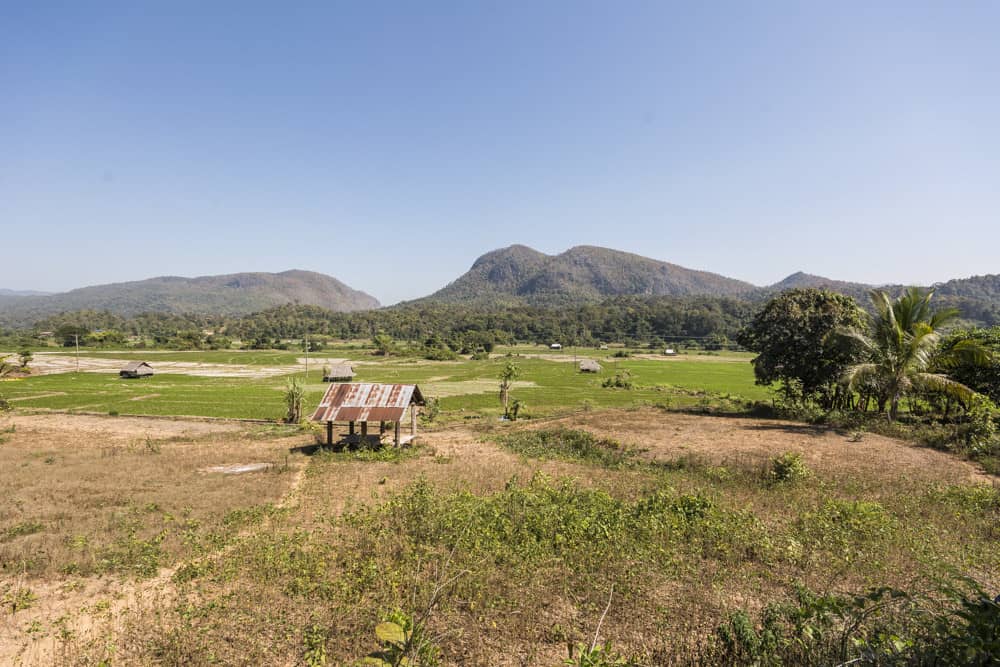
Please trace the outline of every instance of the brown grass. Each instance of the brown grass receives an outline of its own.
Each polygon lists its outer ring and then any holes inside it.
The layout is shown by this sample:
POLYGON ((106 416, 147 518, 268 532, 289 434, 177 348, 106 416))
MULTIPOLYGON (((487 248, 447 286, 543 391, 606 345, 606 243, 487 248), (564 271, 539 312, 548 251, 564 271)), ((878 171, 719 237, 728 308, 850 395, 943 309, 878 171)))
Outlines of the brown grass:
MULTIPOLYGON (((332 664, 347 664, 376 647, 373 626, 393 607, 415 610, 445 566, 433 549, 411 571, 395 572, 395 541, 377 545, 372 552, 344 550, 340 539, 359 539, 343 522, 345 514, 386 501, 421 478, 441 492, 466 491, 477 496, 500 492, 514 477, 524 482, 537 473, 573 478, 577 487, 602 489, 616 498, 636 500, 661 487, 708 497, 728 511, 752 511, 774 541, 765 560, 707 553, 657 572, 635 562, 643 576, 618 589, 600 634, 621 649, 657 662, 672 647, 699 643, 731 609, 759 610, 770 601, 786 599, 794 582, 819 590, 858 590, 878 583, 905 587, 928 575, 926 560, 953 565, 991 585, 998 585, 998 539, 983 520, 929 500, 928 490, 992 480, 967 463, 939 452, 871 434, 854 443, 846 434, 786 422, 672 414, 643 409, 588 413, 543 423, 505 424, 478 431, 461 426, 422 433, 417 455, 386 463, 318 454, 309 459, 300 485, 289 474, 205 475, 197 470, 214 465, 271 461, 282 464, 289 447, 312 444, 311 436, 279 437, 208 423, 46 416, 17 418, 17 431, 0 449, 2 470, 16 470, 10 499, 0 500, 0 530, 28 519, 43 523, 45 530, 0 544, 23 559, 41 543, 51 553, 43 567, 4 574, 7 586, 27 585, 40 597, 33 607, 0 620, 0 645, 31 646, 30 623, 38 620, 50 651, 23 650, 23 664, 94 664, 114 648, 114 664, 208 664, 210 655, 224 664, 303 664, 305 631, 317 628, 332 664), (59 566, 81 557, 65 540, 81 533, 117 539, 116 515, 155 502, 159 510, 141 514, 148 536, 161 529, 163 513, 186 514, 223 539, 192 549, 168 537, 160 572, 138 593, 120 576, 66 576, 59 566), (881 502, 898 526, 888 546, 872 548, 872 562, 845 562, 819 548, 800 557, 787 554, 801 538, 798 520, 831 499, 881 502), (486 439, 494 432, 557 426, 585 429, 638 447, 647 465, 606 468, 570 462, 523 459, 486 439), (787 451, 799 452, 815 476, 799 486, 770 487, 766 480, 771 458, 787 451), (288 510, 225 528, 222 518, 229 509, 278 503, 288 510), (347 575, 366 561, 378 568, 370 590, 346 593, 356 582, 347 575), (87 622, 76 624, 73 636, 60 636, 60 618, 85 603, 91 607, 87 622), (172 578, 181 565, 194 563, 206 570, 182 581, 172 578), (147 436, 161 443, 158 455, 145 446, 147 436), (92 609, 104 599, 114 614, 92 609)), ((566 644, 589 641, 609 595, 604 579, 580 589, 556 561, 513 582, 504 571, 484 570, 463 580, 429 620, 448 665, 555 665, 566 657, 566 644)))

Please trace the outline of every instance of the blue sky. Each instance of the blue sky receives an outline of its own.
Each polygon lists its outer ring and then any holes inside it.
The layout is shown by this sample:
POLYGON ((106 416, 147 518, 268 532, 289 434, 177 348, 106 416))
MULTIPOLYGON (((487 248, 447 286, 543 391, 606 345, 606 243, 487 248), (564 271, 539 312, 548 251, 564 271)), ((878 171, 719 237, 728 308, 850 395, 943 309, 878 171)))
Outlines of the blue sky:
POLYGON ((922 283, 1000 271, 1000 3, 842 2, 376 2, 159 2, 0 3, 0 288, 53 290, 161 275, 193 275, 300 268, 326 272, 389 303, 430 293, 466 270, 479 254, 518 242, 552 253, 580 244, 605 245, 766 285, 798 269, 851 281, 922 283))

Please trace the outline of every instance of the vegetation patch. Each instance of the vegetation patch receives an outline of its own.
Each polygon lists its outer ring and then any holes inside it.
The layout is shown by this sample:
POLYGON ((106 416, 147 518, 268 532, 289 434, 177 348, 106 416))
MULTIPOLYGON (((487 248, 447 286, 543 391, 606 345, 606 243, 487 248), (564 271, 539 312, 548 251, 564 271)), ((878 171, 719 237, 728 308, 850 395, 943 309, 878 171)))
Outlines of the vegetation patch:
POLYGON ((494 439, 502 446, 523 456, 539 459, 552 459, 582 462, 610 467, 619 466, 635 457, 638 452, 613 439, 598 437, 586 431, 561 428, 560 429, 523 431, 498 436, 494 439))

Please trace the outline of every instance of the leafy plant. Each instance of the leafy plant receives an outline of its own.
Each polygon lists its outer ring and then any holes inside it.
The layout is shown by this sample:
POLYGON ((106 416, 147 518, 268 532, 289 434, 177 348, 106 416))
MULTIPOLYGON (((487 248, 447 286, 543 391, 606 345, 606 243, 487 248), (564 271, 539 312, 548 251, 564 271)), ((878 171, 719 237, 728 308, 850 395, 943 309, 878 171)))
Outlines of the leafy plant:
POLYGON ((804 462, 801 455, 796 452, 787 452, 772 459, 770 473, 771 479, 777 482, 793 483, 807 478, 811 476, 811 472, 804 462))
POLYGON ((304 386, 299 378, 294 377, 289 379, 286 385, 286 390, 284 395, 286 408, 286 414, 285 419, 286 423, 297 424, 301 422, 302 418, 302 406, 304 395, 304 386))

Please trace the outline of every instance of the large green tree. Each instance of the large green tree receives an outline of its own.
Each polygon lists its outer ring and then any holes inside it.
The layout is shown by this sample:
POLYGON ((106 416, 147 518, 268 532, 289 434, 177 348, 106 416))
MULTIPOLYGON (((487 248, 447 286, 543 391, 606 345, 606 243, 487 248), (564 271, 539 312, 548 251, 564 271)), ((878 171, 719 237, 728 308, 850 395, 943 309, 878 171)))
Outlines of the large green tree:
POLYGON ((827 409, 833 407, 846 396, 839 382, 846 369, 859 360, 855 349, 833 333, 841 329, 862 330, 865 323, 865 315, 852 298, 824 290, 810 288, 789 290, 770 300, 738 336, 739 344, 758 354, 752 361, 757 384, 766 385, 780 382, 786 396, 798 401, 815 401, 827 409))
POLYGON ((888 409, 887 418, 893 422, 898 416, 900 400, 906 395, 921 391, 944 393, 966 404, 976 394, 972 389, 940 372, 930 372, 933 363, 950 366, 959 361, 982 363, 986 357, 984 350, 974 341, 967 339, 956 341, 947 354, 941 352, 941 328, 958 316, 956 309, 932 310, 929 304, 934 293, 912 288, 894 300, 883 290, 872 290, 870 294, 875 311, 867 332, 857 328, 844 328, 841 333, 859 344, 866 357, 864 362, 852 365, 843 376, 849 389, 863 388, 877 395, 880 410, 888 409))

